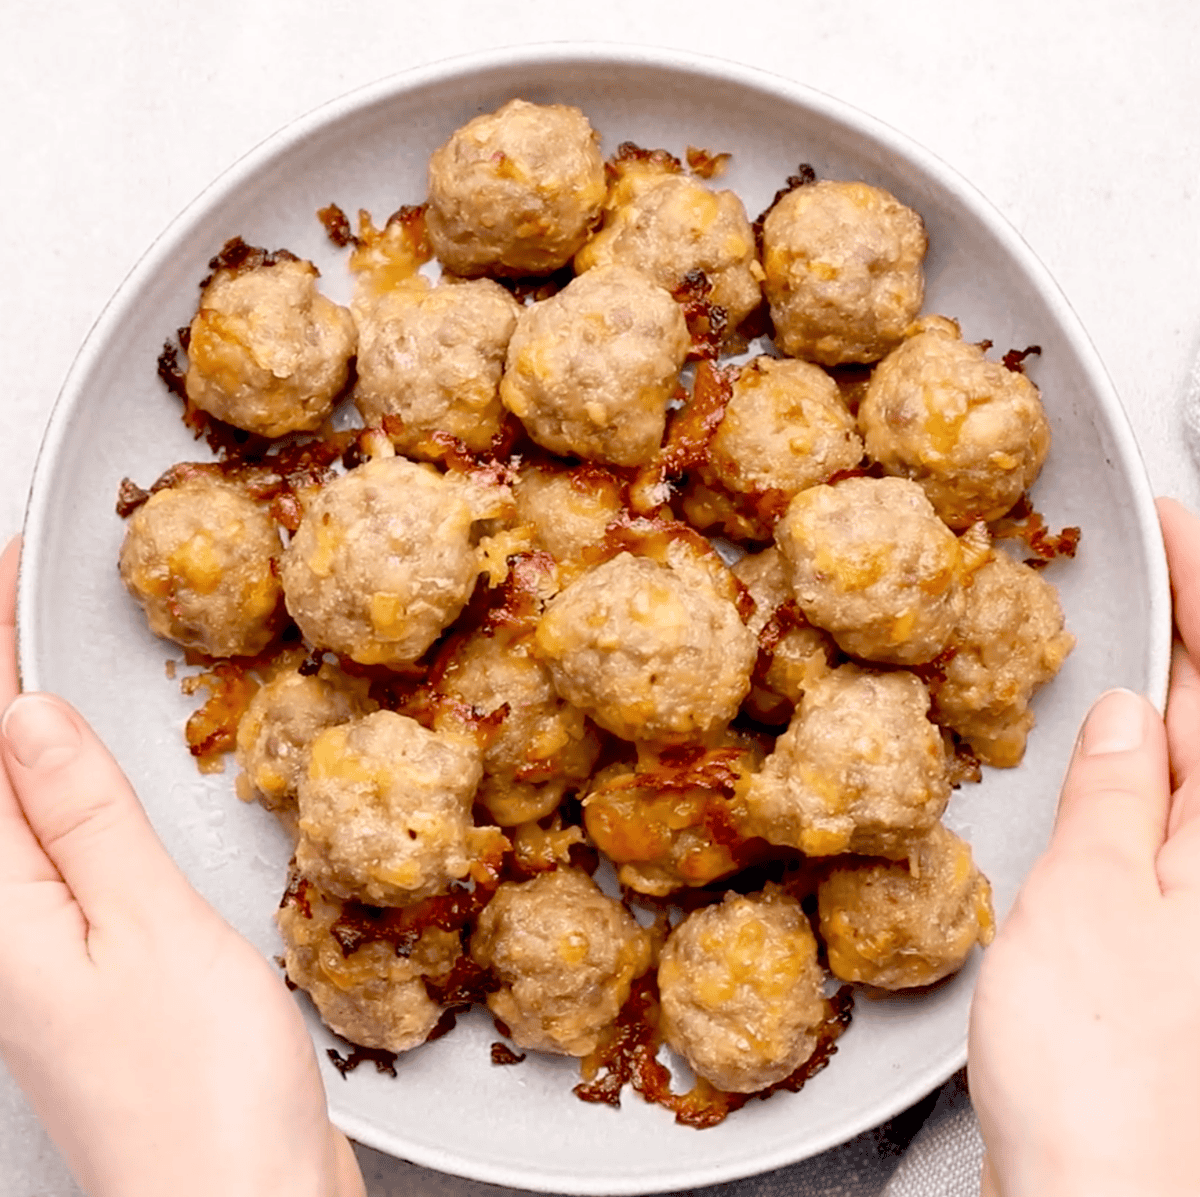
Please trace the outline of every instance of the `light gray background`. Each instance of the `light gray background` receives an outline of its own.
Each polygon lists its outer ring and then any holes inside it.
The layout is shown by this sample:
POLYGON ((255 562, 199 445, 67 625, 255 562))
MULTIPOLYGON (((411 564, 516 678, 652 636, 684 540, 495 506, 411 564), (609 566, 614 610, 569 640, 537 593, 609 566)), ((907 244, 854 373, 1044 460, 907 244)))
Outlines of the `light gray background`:
MULTIPOLYGON (((208 0, 204 5, 148 0, 1 1, 0 6, 0 386, 0 538, 18 529, 42 428, 66 370, 95 317, 149 242, 219 172, 286 121, 343 91, 413 65, 492 46, 551 40, 635 41, 720 55, 792 77, 872 112, 933 150, 978 186, 1014 224, 1048 266, 1087 326, 1128 410, 1155 489, 1200 507, 1200 480, 1181 438, 1178 401, 1200 341, 1200 11, 1192 0, 1013 0, 1003 3, 938 0, 718 4, 708 0, 612 0, 605 6, 538 0, 510 4, 398 0, 208 0)), ((0 1073, 0 1197, 66 1197, 76 1191, 10 1082, 0 1073)), ((500 1190, 439 1177, 372 1155, 367 1160, 372 1196, 482 1197, 500 1190)), ((756 1194, 777 1187, 760 1182, 721 1191, 756 1194)))

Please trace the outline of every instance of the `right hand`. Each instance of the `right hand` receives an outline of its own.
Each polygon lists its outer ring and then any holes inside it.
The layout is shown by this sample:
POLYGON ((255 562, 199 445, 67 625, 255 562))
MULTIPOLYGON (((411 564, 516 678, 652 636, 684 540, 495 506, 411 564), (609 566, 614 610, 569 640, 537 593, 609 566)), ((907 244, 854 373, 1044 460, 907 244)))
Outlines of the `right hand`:
POLYGON ((1175 657, 1165 726, 1149 702, 1126 691, 1112 691, 1097 702, 1085 722, 1063 788, 1050 846, 1030 874, 996 940, 986 953, 972 1008, 969 1050, 970 1089, 987 1148, 983 1174, 983 1197, 1090 1197, 1200 1193, 1200 1155, 1194 1142, 1200 1114, 1200 519, 1165 499, 1159 504, 1182 647, 1175 657))

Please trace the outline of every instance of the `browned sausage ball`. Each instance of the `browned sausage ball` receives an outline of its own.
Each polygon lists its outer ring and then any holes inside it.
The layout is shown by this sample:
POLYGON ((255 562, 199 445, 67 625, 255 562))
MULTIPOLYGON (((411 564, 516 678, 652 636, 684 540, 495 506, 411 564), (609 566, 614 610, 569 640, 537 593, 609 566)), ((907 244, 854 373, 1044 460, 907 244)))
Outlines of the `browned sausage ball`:
POLYGON ((1055 588, 1035 570, 1014 560, 996 548, 966 590, 966 610, 949 643, 955 652, 931 686, 936 719, 962 736, 987 765, 1010 767, 1020 763, 1034 718, 1030 703, 1034 692, 1056 675, 1074 645, 1074 637, 1064 630, 1062 608, 1055 588))
POLYGON ((218 270, 203 292, 187 344, 186 395, 197 407, 234 426, 268 437, 317 428, 328 415, 348 380, 349 362, 356 350, 357 332, 350 311, 331 302, 316 289, 317 269, 307 261, 286 260, 246 270, 218 270))
POLYGON ((550 273, 570 261, 597 221, 606 190, 603 160, 598 147, 598 136, 579 109, 563 105, 536 105, 516 98, 493 113, 480 115, 456 131, 430 158, 427 221, 429 239, 440 262, 451 272, 468 277, 488 273, 522 276, 550 273))
POLYGON ((962 341, 955 323, 938 318, 922 322, 926 328, 894 350, 875 368, 857 415, 869 455, 890 473, 913 479, 922 486, 939 516, 953 528, 964 528, 979 520, 992 521, 1007 513, 1037 478, 1049 449, 1050 432, 1037 387, 1022 373, 986 359, 980 346, 962 341))
POLYGON ((399 905, 434 894, 451 882, 466 876, 478 849, 495 830, 473 828, 471 803, 482 772, 479 749, 471 738, 429 731, 411 719, 386 709, 349 722, 325 728, 312 742, 307 770, 298 787, 300 839, 296 851, 297 868, 320 888, 333 895, 380 905, 399 905))
POLYGON ((333 1031, 353 1043, 394 1052, 404 1052, 426 1041, 444 1012, 427 994, 424 978, 443 979, 462 953, 458 934, 433 927, 424 929, 412 949, 402 956, 389 941, 377 940, 347 954, 330 930, 343 911, 343 904, 304 882, 295 898, 289 894, 275 917, 286 946, 285 967, 290 982, 308 992, 323 1020, 333 1031))
POLYGON ((118 564, 123 582, 144 610, 151 632, 213 657, 255 655, 267 646, 285 622, 281 589, 275 573, 283 550, 278 528, 265 509, 240 486, 202 468, 199 473, 157 491, 129 518, 118 564))
POLYGON ((535 632, 537 648, 547 662, 560 695, 592 716, 597 723, 625 739, 677 743, 699 739, 728 725, 748 691, 757 649, 755 637, 744 625, 734 604, 697 576, 630 553, 622 554, 584 573, 551 601, 535 632))
POLYGON ((934 512, 922 489, 915 483, 897 478, 851 477, 833 485, 816 485, 795 496, 775 530, 776 541, 790 567, 793 591, 808 620, 829 632, 845 652, 865 659, 896 664, 917 664, 933 660, 945 647, 963 611, 963 557, 958 540, 934 512))
POLYGON ((683 761, 657 761, 646 753, 636 769, 627 764, 614 764, 596 775, 583 800, 586 829, 593 844, 618 867, 618 880, 632 891, 661 897, 686 887, 702 886, 734 873, 755 859, 755 846, 745 843, 750 831, 745 803, 739 792, 741 781, 761 764, 762 754, 751 748, 720 747, 683 761))
POLYGON ((817 961, 817 943, 798 901, 772 885, 760 894, 745 896, 729 893, 723 902, 694 911, 672 931, 663 950, 658 972, 664 1037, 697 1074, 725 1092, 754 1092, 786 1078, 810 1057, 818 1042, 814 1033, 827 1014, 823 991, 824 974, 817 961))
POLYGON ((777 344, 784 353, 828 365, 876 361, 898 344, 921 308, 924 293, 923 262, 928 243, 921 217, 886 191, 860 182, 823 180, 791 190, 772 207, 763 225, 764 289, 769 302, 777 344))
POLYGON ((498 824, 508 827, 551 814, 566 792, 585 782, 600 751, 599 738, 581 711, 560 699, 547 668, 534 654, 532 634, 526 630, 490 630, 471 634, 459 643, 448 660, 438 686, 440 692, 460 700, 477 716, 493 715, 505 707, 497 729, 490 733, 483 755, 484 776, 476 796, 498 824))
POLYGON ((471 539, 473 516, 459 489, 432 467, 396 457, 374 459, 327 484, 310 504, 283 558, 281 574, 288 610, 311 643, 349 656, 360 663, 394 665, 415 661, 460 612, 472 590, 481 561, 471 539))
POLYGON ((756 258, 754 235, 741 200, 731 190, 712 191, 694 179, 678 174, 663 174, 641 186, 606 217, 603 228, 576 254, 575 267, 581 273, 602 265, 621 264, 640 270, 669 291, 675 291, 691 271, 703 271, 712 288, 707 298, 727 312, 730 327, 736 327, 760 302, 762 269, 756 258))
POLYGON ((810 682, 825 674, 838 654, 836 645, 825 631, 807 624, 794 599, 788 568, 777 546, 742 557, 731 567, 735 577, 747 588, 756 605, 746 625, 760 639, 760 651, 768 653, 768 664, 756 678, 745 705, 755 717, 771 725, 788 722, 796 704, 810 682))
POLYGON ((665 427, 667 409, 691 342, 681 308, 667 291, 629 267, 614 266, 594 269, 570 282, 561 292, 523 311, 511 340, 500 392, 504 405, 519 417, 532 438, 550 452, 625 466, 646 463, 659 447, 665 427))
POLYGON ((818 895, 820 933, 827 946, 830 969, 840 979, 892 990, 929 985, 960 969, 976 943, 986 946, 995 935, 990 886, 973 862, 970 845, 939 824, 915 846, 910 862, 851 862, 836 865, 820 885, 818 895))
POLYGON ((586 464, 571 469, 533 461, 524 463, 513 486, 517 523, 532 526, 533 548, 549 552, 557 561, 566 562, 576 560, 584 550, 601 542, 607 528, 624 511, 621 482, 602 468, 586 464))
POLYGON ((941 733, 928 717, 929 695, 921 679, 905 671, 874 673, 847 664, 808 685, 792 721, 752 781, 747 795, 752 829, 770 843, 795 847, 810 856, 829 856, 849 852, 899 859, 906 857, 912 843, 930 830, 944 812, 951 791, 941 733))
POLYGON ((359 318, 360 339, 354 400, 367 425, 379 426, 385 416, 399 417, 400 427, 388 425, 394 443, 401 452, 416 453, 431 432, 449 433, 477 453, 487 450, 500 428, 503 412, 498 390, 507 348, 521 308, 506 290, 490 280, 481 280, 430 287, 416 283, 387 290, 374 304, 367 304, 359 318))
POLYGON ((326 727, 345 722, 368 712, 373 705, 365 693, 367 685, 352 680, 335 667, 325 664, 317 675, 307 675, 288 669, 259 688, 237 726, 237 760, 242 772, 238 779, 238 794, 247 801, 256 800, 269 810, 294 809, 298 785, 307 768, 309 747, 317 734, 326 727))
POLYGON ((594 1050, 604 1029, 613 1022, 629 994, 632 981, 646 971, 651 961, 650 937, 619 902, 603 893, 583 871, 561 866, 526 883, 504 882, 481 914, 471 941, 471 955, 479 965, 492 969, 502 987, 487 997, 488 1008, 507 1026, 515 1042, 524 1048, 582 1057, 594 1050))
POLYGON ((740 513, 729 532, 756 540, 770 540, 772 526, 756 515, 753 499, 769 495, 776 513, 800 491, 859 465, 864 451, 854 421, 833 379, 820 367, 808 362, 760 356, 741 368, 732 385, 732 394, 697 476, 706 486, 731 493, 740 513))

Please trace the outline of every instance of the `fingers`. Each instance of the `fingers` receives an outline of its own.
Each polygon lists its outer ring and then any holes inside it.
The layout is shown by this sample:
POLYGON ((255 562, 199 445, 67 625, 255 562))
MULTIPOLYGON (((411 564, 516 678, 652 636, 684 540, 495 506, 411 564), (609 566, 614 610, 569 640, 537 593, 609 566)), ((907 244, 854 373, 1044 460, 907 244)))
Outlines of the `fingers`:
POLYGON ((1200 773, 1200 671, 1181 643, 1176 642, 1173 652, 1170 691, 1167 704, 1166 721, 1174 784, 1181 787, 1194 775, 1200 773))
POLYGON ((992 1163, 990 1152, 985 1151, 981 1167, 980 1197, 1000 1197, 1000 1192, 992 1163))
POLYGON ((143 925, 149 917, 172 917, 180 901, 200 901, 163 848, 123 773, 84 720, 61 699, 41 694, 25 694, 12 701, 0 722, 0 745, 13 791, 34 836, 73 894, 90 926, 132 921, 143 925))
POLYGON ((0 556, 0 711, 17 694, 16 648, 16 590, 21 541, 19 537, 13 537, 0 556))
POLYGON ((1164 498, 1156 501, 1171 578, 1176 626, 1193 662, 1200 666, 1200 519, 1176 501, 1164 498))
MULTIPOLYGON (((0 767, 0 884, 58 880, 58 874, 39 846, 27 823, 2 767, 0 767)), ((21 540, 15 536, 0 555, 0 715, 17 694, 15 627, 16 587, 21 540)))
POLYGON ((367 1197, 362 1173, 350 1142, 345 1135, 336 1129, 332 1132, 334 1136, 336 1197, 367 1197))
POLYGON ((1080 857, 1090 865, 1117 866, 1123 879, 1134 885, 1159 887, 1154 860, 1165 839, 1170 799, 1170 784, 1165 729, 1150 702, 1126 690, 1114 690, 1102 696, 1088 713, 1061 793, 1059 810, 1050 845, 1052 852, 1080 857))

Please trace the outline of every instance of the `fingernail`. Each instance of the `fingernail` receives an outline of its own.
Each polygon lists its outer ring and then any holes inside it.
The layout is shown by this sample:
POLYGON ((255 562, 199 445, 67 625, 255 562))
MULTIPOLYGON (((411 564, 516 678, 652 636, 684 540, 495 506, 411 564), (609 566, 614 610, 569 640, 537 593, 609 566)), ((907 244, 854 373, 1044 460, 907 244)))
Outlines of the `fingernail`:
POLYGON ((0 729, 13 755, 21 765, 28 769, 46 769, 59 767, 74 758, 81 744, 81 738, 77 728, 62 705, 49 696, 37 694, 19 695, 8 707, 0 724, 0 729))
POLYGON ((1086 719, 1081 737, 1081 751, 1083 755, 1095 755, 1131 751, 1141 746, 1144 738, 1145 709, 1143 700, 1127 689, 1114 689, 1101 696, 1093 706, 1086 719))

